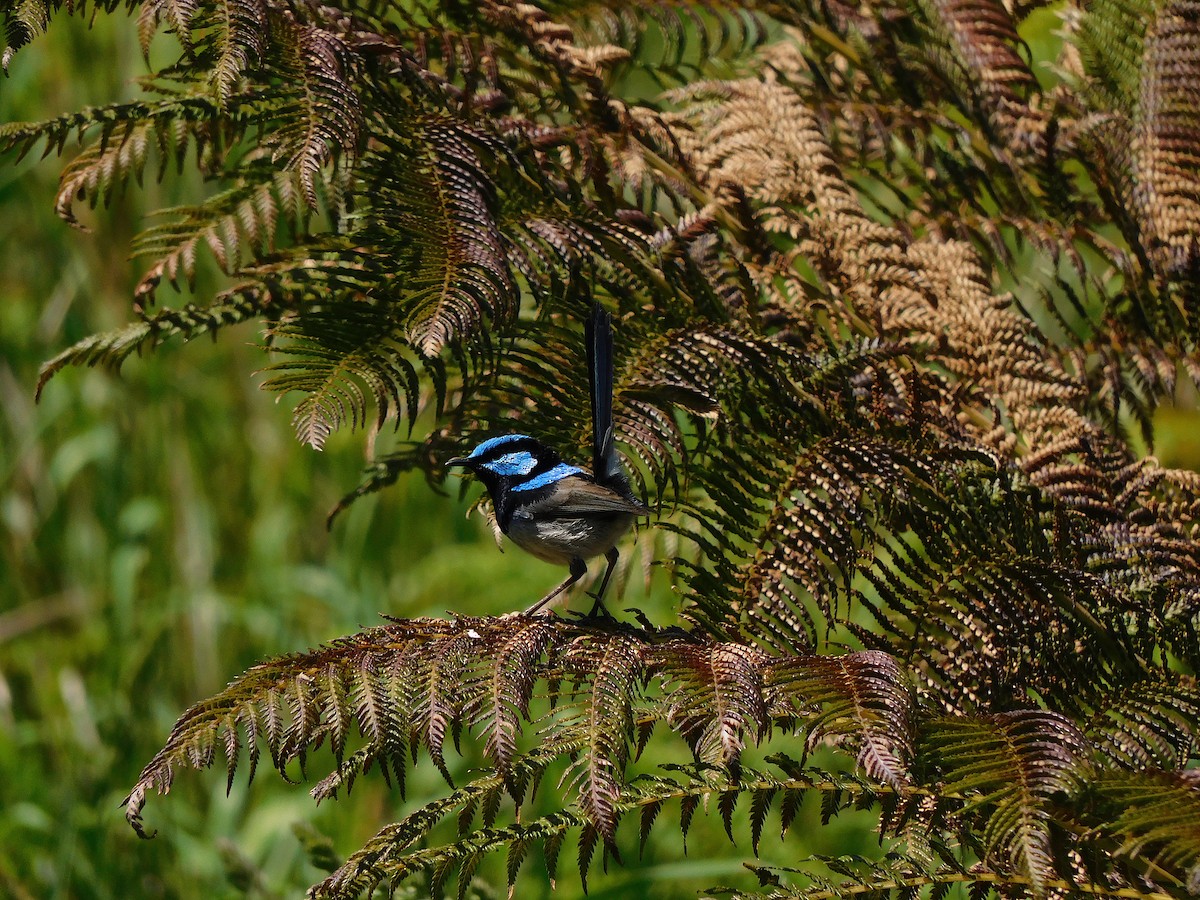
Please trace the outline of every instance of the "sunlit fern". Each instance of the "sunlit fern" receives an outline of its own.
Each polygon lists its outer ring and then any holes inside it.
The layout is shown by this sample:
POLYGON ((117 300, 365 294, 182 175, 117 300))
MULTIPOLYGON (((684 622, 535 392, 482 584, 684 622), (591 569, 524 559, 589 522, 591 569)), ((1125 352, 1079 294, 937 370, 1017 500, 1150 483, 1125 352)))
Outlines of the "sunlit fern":
MULTIPOLYGON (((1153 412, 1181 381, 1198 382, 1200 15, 1194 2, 840 4, 385 2, 329 6, 297 0, 165 0, 141 4, 137 25, 144 52, 161 29, 178 41, 179 61, 145 79, 145 99, 0 128, 13 156, 82 146, 65 167, 55 208, 73 225, 140 178, 195 166, 211 190, 147 227, 134 246, 147 265, 131 325, 83 340, 45 364, 41 383, 70 364, 118 366, 132 354, 257 318, 268 325, 267 390, 296 395, 295 431, 316 448, 338 427, 410 426, 409 440, 377 459, 345 503, 414 470, 439 483, 444 460, 480 437, 519 428, 584 459, 589 441, 580 321, 594 299, 615 313, 617 434, 640 493, 655 504, 681 611, 675 628, 524 618, 401 621, 257 667, 184 715, 129 797, 128 815, 138 830, 147 795, 224 752, 231 782, 243 754, 253 771, 264 748, 285 778, 324 743, 334 764, 313 794, 331 798, 374 770, 403 790, 409 761, 426 754, 450 782, 447 745, 474 740, 493 769, 385 828, 313 893, 338 898, 418 874, 463 893, 487 853, 505 852, 510 885, 536 845, 552 877, 569 838, 583 880, 598 856, 619 861, 635 818, 642 843, 676 805, 684 838, 704 810, 729 832, 748 826, 762 889, 734 895, 786 897, 949 891, 1181 898, 1200 890, 1199 668, 1200 477, 1138 458, 1123 438, 1130 421, 1149 438, 1153 412), (828 818, 851 806, 876 811, 887 857, 822 861, 829 878, 771 865, 769 815, 784 833, 811 792, 828 818), (174 309, 155 306, 162 281, 187 290, 205 253, 228 280, 219 292, 174 309), (639 754, 654 731, 678 735, 679 764, 638 772, 639 754), (550 769, 562 778, 561 809, 532 816, 526 802, 550 769), (1039 15, 1059 31, 1053 58, 1037 59, 1021 39, 1039 15), (842 771, 820 772, 810 754, 827 743, 845 751, 842 771), (453 814, 458 836, 432 829, 453 814)), ((6 63, 60 14, 82 6, 9 3, 6 63)))

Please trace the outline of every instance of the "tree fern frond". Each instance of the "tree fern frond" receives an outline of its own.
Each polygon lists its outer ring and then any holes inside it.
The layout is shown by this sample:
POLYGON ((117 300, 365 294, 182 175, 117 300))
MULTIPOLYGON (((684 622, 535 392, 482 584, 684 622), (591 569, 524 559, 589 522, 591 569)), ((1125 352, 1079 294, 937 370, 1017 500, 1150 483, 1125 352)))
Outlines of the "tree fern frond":
POLYGON ((1086 73, 1090 78, 1086 88, 1096 92, 1109 109, 1131 110, 1137 101, 1145 36, 1153 4, 1137 0, 1100 0, 1083 7, 1077 26, 1077 47, 1086 73))
POLYGON ((1118 572, 1127 609, 1141 624, 1136 633, 1142 638, 1151 622, 1169 622, 1160 637, 1176 656, 1192 665, 1196 657, 1196 642, 1187 622, 1194 621, 1200 601, 1200 555, 1184 536, 1190 527, 1155 496, 1166 474, 1151 460, 1135 460, 1092 429, 1075 434, 1027 461, 1033 482, 1058 503, 1077 514, 1081 538, 1089 543, 1089 566, 1118 572))
POLYGON ((13 57, 20 49, 46 30, 50 19, 50 11, 46 0, 20 0, 5 5, 5 35, 7 44, 0 58, 0 67, 7 76, 10 63, 13 57))
MULTIPOLYGON (((374 670, 374 664, 363 661, 372 656, 395 661, 404 645, 376 647, 370 638, 380 639, 384 632, 379 630, 361 640, 341 642, 306 655, 300 654, 251 668, 215 699, 196 705, 180 718, 162 751, 148 764, 126 802, 128 819, 141 835, 140 814, 148 789, 168 790, 179 765, 208 766, 212 761, 212 750, 219 735, 233 723, 240 724, 252 736, 265 743, 278 770, 284 774, 286 766, 327 735, 330 725, 323 708, 331 698, 323 681, 333 664, 357 670, 360 679, 374 670), (293 698, 289 712, 282 699, 286 694, 293 698)), ((376 755, 407 750, 408 728, 380 727, 379 706, 358 702, 353 710, 364 732, 370 731, 376 755), (406 741, 400 748, 395 745, 398 739, 406 741)), ((414 623, 408 633, 422 633, 437 641, 438 625, 429 622, 427 627, 414 623)), ((334 699, 343 720, 351 710, 342 695, 334 699)), ((378 692, 378 687, 366 686, 367 691, 378 692)), ((237 763, 229 760, 230 771, 237 763)))
POLYGON ((149 0, 140 14, 144 24, 140 23, 141 38, 144 55, 148 46, 149 40, 159 23, 163 23, 178 40, 186 50, 193 47, 192 27, 201 7, 199 0, 149 0))
POLYGON ((974 796, 966 811, 978 811, 987 821, 982 835, 989 861, 1011 864, 1018 874, 1028 877, 1037 891, 1057 875, 1052 846, 1050 799, 1056 795, 1077 793, 1092 746, 1068 718, 1043 711, 1021 711, 972 720, 942 719, 925 736, 947 789, 974 796))
POLYGON ((278 111, 279 124, 264 145, 297 174, 308 206, 314 209, 319 205, 317 188, 323 168, 342 155, 352 156, 358 152, 363 123, 363 114, 354 87, 356 57, 340 37, 319 27, 281 22, 273 29, 280 50, 287 54, 284 70, 296 86, 278 111))
POLYGON ((238 87, 239 82, 251 67, 259 63, 265 54, 270 36, 270 21, 267 4, 262 0, 218 0, 209 19, 219 32, 219 36, 213 40, 217 45, 217 51, 210 78, 220 103, 228 106, 238 87))
POLYGON ((585 46, 606 45, 622 48, 628 57, 622 68, 632 68, 644 73, 660 85, 699 77, 752 51, 766 39, 766 22, 756 11, 721 3, 706 4, 703 12, 693 10, 689 5, 668 0, 641 0, 614 8, 603 4, 547 3, 548 11, 567 17, 571 21, 578 42, 585 46))
MULTIPOLYGON (((39 122, 17 122, 0 125, 0 150, 19 150, 19 158, 28 153, 43 139, 47 142, 42 155, 61 154, 73 132, 82 143, 84 135, 94 130, 98 131, 96 156, 102 155, 115 134, 120 134, 119 141, 124 142, 129 135, 138 135, 147 128, 152 129, 163 163, 168 159, 181 163, 190 139, 200 142, 199 127, 213 119, 218 112, 212 101, 204 97, 185 94, 173 94, 164 99, 152 102, 139 101, 87 108, 39 122)), ((126 168, 120 172, 137 171, 126 168)))
POLYGON ((667 722, 687 740, 697 758, 705 762, 736 766, 748 734, 756 744, 763 738, 769 723, 764 674, 768 660, 762 651, 737 644, 694 645, 680 642, 660 649, 661 673, 669 692, 664 700, 668 707, 667 722))
POLYGON ((63 170, 54 211, 69 224, 82 228, 75 215, 73 207, 76 200, 87 199, 92 207, 100 200, 107 206, 111 201, 114 191, 132 176, 140 180, 147 160, 153 129, 150 124, 137 124, 107 135, 105 140, 86 148, 63 170))
POLYGON ((800 412, 795 421, 810 417, 815 432, 827 435, 805 447, 806 438, 779 423, 751 424, 740 430, 735 448, 719 447, 716 460, 733 453, 739 461, 719 463, 697 481, 704 497, 688 510, 703 529, 697 535, 709 568, 688 578, 698 605, 694 615, 708 627, 731 628, 741 615, 758 639, 796 652, 815 645, 818 613, 833 619, 861 557, 870 560, 874 528, 886 529, 888 510, 934 502, 942 494, 936 486, 940 471, 965 473, 980 462, 978 452, 942 432, 943 425, 930 423, 921 437, 904 406, 912 401, 894 392, 910 390, 903 378, 884 377, 900 351, 871 345, 827 360, 799 376, 800 412), (873 440, 845 440, 839 433, 863 413, 872 421, 873 440), (861 400, 831 391, 834 383, 842 393, 857 366, 861 400), (875 412, 896 407, 896 419, 875 412), (874 401, 863 402, 877 389, 874 401), (724 474, 737 471, 736 481, 724 474))
POLYGON ((1154 340, 1167 341, 1182 333, 1192 345, 1198 337, 1195 313, 1179 295, 1196 281, 1197 255, 1183 232, 1197 220, 1194 149, 1190 149, 1199 135, 1191 90, 1197 68, 1195 10, 1187 4, 1106 3, 1092 4, 1078 23, 1080 52, 1089 81, 1085 85, 1105 108, 1106 115, 1098 116, 1085 134, 1101 192, 1131 249, 1136 278, 1129 293, 1136 298, 1137 330, 1145 329, 1154 340))
POLYGON ((1131 685, 1099 709, 1088 724, 1087 732, 1103 759, 1132 769, 1178 769, 1200 756, 1200 736, 1197 725, 1200 721, 1200 692, 1194 682, 1181 678, 1176 681, 1156 679, 1131 685))
POLYGON ((387 153, 372 154, 366 171, 376 195, 391 202, 376 204, 366 235, 380 250, 407 261, 390 291, 405 308, 407 339, 425 356, 435 356, 450 343, 477 336, 486 320, 501 326, 515 318, 518 297, 500 231, 495 218, 494 177, 488 168, 511 160, 507 148, 492 136, 446 119, 414 124, 419 137, 387 140, 387 153))
MULTIPOLYGON (((377 761, 386 775, 388 761, 403 787, 404 757, 411 747, 422 743, 448 779, 444 756, 445 739, 467 725, 483 723, 488 745, 496 747, 494 715, 520 715, 522 679, 534 679, 542 672, 539 647, 545 650, 547 623, 532 616, 513 621, 466 619, 453 623, 420 619, 381 627, 304 654, 295 654, 252 668, 214 699, 196 705, 179 720, 164 748, 146 768, 128 799, 128 817, 141 834, 140 813, 148 789, 167 790, 180 765, 211 766, 214 748, 234 723, 245 729, 248 751, 256 754, 258 741, 265 745, 281 775, 294 760, 303 763, 308 751, 328 738, 338 762, 336 771, 315 788, 317 798, 331 796, 377 761), (366 740, 365 746, 342 759, 354 729, 366 740), (491 697, 499 697, 500 713, 488 712, 491 697), (530 648, 523 656, 513 651, 523 640, 530 648), (523 659, 529 668, 514 672, 512 666, 523 659), (469 668, 476 674, 465 681, 458 676, 469 668)), ((550 757, 567 751, 555 742, 548 742, 550 757)), ((506 782, 515 792, 524 788, 515 777, 506 782)), ((230 777, 237 763, 236 754, 226 762, 230 777)))
POLYGON ((868 776, 899 790, 913 781, 910 772, 914 750, 914 701, 899 667, 891 657, 879 652, 862 652, 825 657, 819 656, 794 658, 771 664, 768 669, 768 684, 773 695, 799 712, 816 705, 821 710, 811 721, 805 747, 810 749, 822 740, 848 743, 857 749, 857 763, 868 776))
MULTIPOLYGON (((531 845, 543 844, 549 874, 553 879, 558 851, 568 832, 579 831, 578 863, 582 873, 590 866, 589 834, 595 834, 590 818, 573 805, 550 814, 505 826, 489 825, 464 833, 463 838, 428 849, 420 845, 433 827, 455 807, 476 808, 485 796, 494 796, 501 788, 501 779, 493 775, 477 779, 442 800, 434 801, 395 824, 381 830, 331 876, 313 888, 312 896, 326 900, 356 897, 388 880, 393 887, 417 874, 445 866, 452 867, 475 859, 478 855, 517 848, 520 860, 531 845)), ((665 766, 660 774, 642 776, 629 784, 618 802, 619 815, 660 808, 665 803, 678 803, 686 809, 708 809, 708 801, 742 792, 755 797, 782 795, 802 796, 805 792, 854 796, 856 805, 865 808, 879 803, 870 786, 849 776, 834 775, 816 770, 790 770, 780 774, 770 770, 746 770, 734 781, 704 767, 665 766)), ((511 857, 508 875, 510 888, 515 882, 516 870, 511 857)), ((782 824, 785 833, 791 823, 782 824)))
POLYGON ((523 616, 502 619, 410 620, 379 627, 309 652, 289 656, 252 668, 219 695, 190 709, 178 722, 163 750, 148 764, 128 800, 128 818, 140 830, 140 811, 149 789, 167 790, 179 766, 211 766, 218 743, 228 747, 227 772, 231 778, 242 743, 229 733, 234 724, 241 727, 249 753, 264 744, 281 775, 293 761, 304 764, 307 751, 328 739, 337 769, 313 791, 318 798, 330 796, 378 762, 386 775, 388 762, 403 785, 403 754, 420 743, 449 780, 444 750, 447 738, 468 729, 479 734, 485 750, 497 761, 499 784, 519 800, 529 788, 533 762, 580 753, 575 774, 581 812, 610 846, 624 805, 624 770, 635 742, 635 719, 666 721, 695 745, 698 735, 711 734, 723 763, 733 759, 746 735, 757 742, 768 732, 768 715, 786 723, 809 722, 810 733, 871 746, 859 755, 864 767, 901 787, 906 783, 908 710, 896 667, 879 654, 852 654, 845 659, 811 657, 782 664, 756 649, 619 626, 600 628, 523 616), (557 718, 547 719, 533 757, 517 745, 538 682, 560 685, 557 718), (688 683, 705 684, 713 705, 681 701, 688 683), (651 685, 665 685, 665 696, 650 694, 651 685), (902 734, 883 734, 888 727, 906 729, 902 734), (884 755, 892 760, 891 767, 879 767, 884 755), (366 742, 353 748, 355 732, 366 742))
POLYGON ((202 206, 162 209, 159 214, 171 217, 174 221, 148 228, 135 238, 131 255, 153 259, 153 263, 136 288, 135 297, 143 303, 152 301, 157 287, 163 278, 178 289, 181 281, 193 286, 198 247, 207 247, 222 270, 231 275, 244 265, 274 251, 281 218, 292 223, 294 233, 302 232, 294 188, 270 167, 244 168, 239 184, 210 198, 202 206))
POLYGON ((582 663, 590 679, 580 716, 587 742, 573 780, 578 784, 582 807, 596 827, 607 849, 612 847, 618 822, 621 783, 633 738, 633 699, 644 676, 643 649, 636 643, 613 639, 593 649, 585 640, 577 640, 564 658, 568 672, 582 663))
MULTIPOLYGON (((523 731, 522 722, 528 719, 536 680, 537 665, 547 650, 554 636, 554 629, 549 625, 537 623, 512 635, 498 653, 498 664, 489 673, 488 694, 481 699, 477 724, 483 723, 482 733, 486 736, 485 752, 495 760, 498 773, 508 779, 518 752, 517 739, 523 731)), ((520 797, 515 791, 516 783, 510 781, 508 785, 519 803, 520 797)))
MULTIPOLYGON (((731 890, 714 891, 712 895, 732 900, 834 900, 845 897, 919 898, 942 900, 956 887, 965 888, 971 900, 1037 895, 1038 886, 1031 879, 1012 872, 996 872, 977 865, 968 869, 952 864, 925 871, 904 862, 888 860, 882 862, 853 856, 837 857, 812 857, 810 861, 823 866, 844 877, 838 879, 816 876, 810 869, 749 866, 763 885, 761 890, 750 892, 731 890), (800 874, 809 884, 804 887, 789 887, 781 881, 779 874, 800 874)), ((1115 900, 1178 900, 1181 895, 1143 888, 1111 885, 1073 878, 1048 880, 1040 886, 1051 896, 1111 898, 1115 900)))
POLYGON ((952 43, 955 55, 973 87, 972 93, 982 109, 980 118, 989 123, 1014 151, 1028 153, 1029 148, 1021 145, 1039 139, 1044 122, 1033 123, 1034 115, 1029 106, 1029 96, 1037 87, 1036 78, 1017 51, 1020 42, 1011 13, 1002 4, 983 0, 956 2, 952 0, 930 0, 925 7, 952 43))
POLYGON ((1097 749, 1066 717, 1040 709, 971 717, 930 717, 914 704, 896 661, 880 653, 783 659, 755 648, 616 625, 601 628, 515 615, 502 619, 398 621, 316 650, 255 667, 215 698, 189 709, 130 793, 126 816, 142 834, 141 811, 149 790, 167 791, 179 767, 209 767, 221 750, 231 780, 241 752, 265 745, 280 773, 328 739, 336 767, 312 792, 321 799, 349 787, 376 761, 403 784, 404 756, 419 741, 449 779, 443 748, 447 738, 469 728, 498 763, 496 770, 386 828, 317 890, 337 897, 423 871, 445 878, 459 866, 468 874, 485 853, 508 849, 513 878, 529 848, 543 841, 554 859, 568 829, 579 829, 579 866, 584 878, 597 846, 618 853, 618 824, 626 813, 637 811, 643 837, 667 801, 680 801, 685 832, 700 804, 710 800, 730 835, 737 806, 747 803, 755 846, 776 799, 784 832, 794 820, 797 799, 809 790, 821 793, 826 817, 850 807, 879 809, 900 827, 915 814, 979 822, 983 852, 1001 881, 1049 889, 1065 877, 1052 844, 1055 821, 1072 816, 1085 827, 1127 794, 1146 805, 1144 818, 1131 813, 1109 837, 1132 862, 1165 853, 1173 866, 1195 865, 1186 850, 1196 823, 1190 811, 1163 831, 1149 828, 1163 789, 1195 791, 1190 782, 1148 782, 1140 775, 1092 783, 1097 749), (702 753, 706 743, 721 764, 737 760, 745 736, 758 742, 769 730, 806 729, 808 746, 825 737, 854 746, 867 779, 823 773, 778 753, 767 759, 781 776, 740 765, 667 767, 661 775, 627 779, 625 769, 639 726, 665 720, 702 753), (576 800, 548 818, 504 826, 497 817, 502 792, 521 803, 553 760, 576 758, 576 800), (560 712, 543 721, 536 745, 527 751, 517 743, 540 681, 555 687, 560 712), (423 848, 431 828, 453 810, 458 816, 461 840, 423 848))
POLYGON ((1183 313, 1186 331, 1194 341, 1200 334, 1194 310, 1180 297, 1171 296, 1200 284, 1200 253, 1193 235, 1200 224, 1200 112, 1196 106, 1196 79, 1200 74, 1200 7, 1187 0, 1162 5, 1146 32, 1138 104, 1134 118, 1135 202, 1142 225, 1142 239, 1167 292, 1163 305, 1168 313, 1183 313))
MULTIPOLYGON (((310 891, 309 896, 319 898, 357 897, 389 878, 399 881, 409 872, 428 870, 449 860, 460 861, 464 854, 433 854, 414 851, 419 860, 409 860, 403 851, 420 843, 445 816, 462 807, 479 805, 481 797, 495 793, 502 788, 499 777, 491 776, 476 780, 456 790, 441 800, 427 805, 377 833, 364 847, 350 857, 333 873, 310 891)), ((472 852, 480 852, 488 841, 486 837, 472 842, 472 852)), ((502 844, 502 838, 493 838, 492 847, 502 844)))
POLYGON ((783 394, 794 390, 786 374, 792 359, 788 350, 769 340, 716 324, 668 330, 646 341, 637 357, 630 362, 620 380, 619 391, 620 402, 616 414, 621 433, 638 457, 655 473, 660 493, 664 488, 665 474, 673 470, 672 460, 685 460, 690 448, 679 415, 686 412, 692 425, 702 436, 709 428, 728 429, 747 412, 753 415, 755 382, 767 383, 783 394))
MULTIPOLYGON (((514 846, 524 848, 538 841, 557 845, 566 831, 587 828, 587 819, 569 808, 528 822, 476 830, 463 839, 427 851, 417 844, 452 805, 477 806, 481 795, 495 793, 501 783, 496 776, 488 776, 466 786, 444 801, 435 801, 396 825, 384 829, 347 861, 339 871, 314 889, 314 896, 331 898, 352 897, 388 879, 394 886, 414 874, 448 862, 452 864, 514 846)), ((1085 896, 1167 899, 1176 894, 1055 876, 1040 880, 1025 873, 976 865, 964 869, 951 848, 939 848, 936 865, 926 868, 898 852, 881 861, 849 856, 810 858, 842 880, 817 876, 812 869, 774 867, 761 873, 764 883, 773 883, 778 890, 748 894, 732 892, 727 896, 764 897, 835 897, 891 890, 914 892, 931 888, 934 897, 941 896, 940 888, 956 884, 973 884, 984 894, 1016 890, 1076 891, 1085 896), (775 874, 801 874, 813 885, 807 889, 788 889, 775 874)), ((660 810, 664 801, 677 801, 689 809, 708 808, 700 800, 741 794, 756 798, 817 792, 827 796, 850 794, 858 808, 880 804, 870 785, 785 763, 783 776, 766 771, 744 770, 739 779, 730 781, 702 768, 665 767, 662 774, 639 778, 627 788, 621 804, 625 811, 660 810)), ((1134 834, 1138 817, 1154 815, 1150 808, 1125 805, 1126 798, 1150 806, 1174 801, 1175 823, 1134 846, 1132 839, 1122 851, 1137 854, 1154 848, 1163 864, 1177 867, 1195 858, 1195 845, 1189 829, 1195 829, 1194 787, 1178 777, 1149 777, 1142 786, 1100 787, 1105 802, 1121 804, 1134 834)), ((508 878, 511 886, 516 870, 510 865, 508 878)))
POLYGON ((1089 786, 1103 802, 1111 803, 1117 817, 1101 828, 1119 841, 1118 854, 1148 860, 1156 867, 1168 870, 1188 893, 1194 894, 1200 885, 1200 780, 1195 769, 1183 771, 1147 771, 1133 775, 1124 774, 1109 779, 1102 777, 1089 786))
POLYGON ((268 366, 271 376, 263 385, 264 389, 284 393, 295 390, 305 394, 294 410, 293 421, 298 439, 320 450, 331 431, 348 422, 354 428, 365 426, 370 406, 376 405, 376 421, 381 424, 394 413, 398 420, 402 409, 409 421, 417 415, 421 398, 419 368, 433 365, 416 354, 399 335, 402 323, 389 307, 364 300, 349 300, 280 324, 273 331, 276 352, 291 359, 268 366))
MULTIPOLYGON (((819 2, 480 0, 146 0, 136 25, 145 53, 159 29, 172 35, 179 56, 140 84, 148 99, 0 129, 0 148, 61 154, 74 136, 82 152, 65 166, 56 208, 68 221, 154 170, 194 168, 206 191, 142 233, 135 248, 148 260, 132 327, 81 342, 47 364, 42 382, 67 363, 113 364, 176 333, 187 339, 251 317, 267 322, 268 390, 298 393, 297 434, 316 447, 338 426, 406 422, 414 433, 374 462, 355 496, 417 469, 438 490, 447 460, 482 438, 520 430, 582 461, 591 443, 581 322, 594 302, 613 314, 615 434, 636 491, 660 507, 650 542, 624 558, 667 563, 682 609, 675 627, 523 616, 400 621, 256 667, 184 715, 128 795, 128 819, 140 833, 143 803, 186 769, 223 764, 228 785, 267 754, 284 778, 306 775, 329 748, 313 797, 332 799, 375 770, 402 792, 427 757, 451 787, 371 840, 316 892, 341 897, 406 880, 464 895, 495 852, 510 886, 540 847, 552 877, 565 853, 582 879, 625 852, 627 839, 709 827, 750 846, 767 895, 987 896, 1184 896, 1200 883, 1194 765, 1200 717, 1200 478, 1145 458, 1126 433, 1139 426, 1150 444, 1158 406, 1199 380, 1199 9, 1193 0, 819 2), (822 821, 862 808, 886 841, 877 859, 829 858, 809 885, 768 867, 773 833, 796 829, 811 798, 822 821), (162 278, 185 288, 204 253, 235 283, 210 303, 147 312, 162 278), (855 774, 817 772, 812 760, 826 752, 855 774), (559 775, 557 812, 534 804, 559 775)), ((11 0, 7 59, 64 5, 11 0)))
POLYGON ((143 316, 140 321, 106 332, 90 335, 45 363, 40 368, 36 391, 38 397, 51 378, 65 367, 71 365, 103 366, 117 370, 130 355, 154 348, 169 338, 180 335, 187 341, 203 334, 212 334, 223 327, 238 324, 261 316, 264 311, 264 298, 248 292, 229 292, 207 306, 188 305, 180 308, 168 308, 143 316))

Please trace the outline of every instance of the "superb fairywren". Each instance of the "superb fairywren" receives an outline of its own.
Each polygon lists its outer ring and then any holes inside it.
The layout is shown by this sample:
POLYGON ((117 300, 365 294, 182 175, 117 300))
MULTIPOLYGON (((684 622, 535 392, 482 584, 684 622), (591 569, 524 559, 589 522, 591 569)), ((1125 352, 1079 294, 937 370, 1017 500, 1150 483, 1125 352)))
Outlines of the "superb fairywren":
POLYGON ((448 460, 447 466, 467 467, 483 482, 491 497, 500 530, 521 548, 542 560, 570 567, 567 578, 525 612, 531 615, 586 574, 586 560, 603 554, 609 563, 590 615, 604 609, 601 600, 619 555, 615 545, 636 519, 650 512, 633 494, 616 449, 612 417, 613 371, 611 318, 597 302, 585 326, 593 431, 592 472, 566 462, 556 451, 532 437, 521 434, 508 434, 483 441, 466 457, 448 460))

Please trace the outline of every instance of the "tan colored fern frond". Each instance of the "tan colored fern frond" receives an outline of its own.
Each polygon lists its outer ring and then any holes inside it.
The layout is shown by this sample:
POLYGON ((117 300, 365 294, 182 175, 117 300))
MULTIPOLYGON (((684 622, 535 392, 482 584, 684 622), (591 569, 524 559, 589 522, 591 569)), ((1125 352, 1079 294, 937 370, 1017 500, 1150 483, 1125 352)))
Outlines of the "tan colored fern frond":
MULTIPOLYGON (((1164 4, 1148 29, 1145 40, 1145 65, 1142 71, 1133 150, 1135 187, 1133 199, 1143 224, 1145 246, 1161 278, 1184 278, 1188 284, 1200 284, 1200 135, 1200 4, 1186 0, 1164 4)), ((1181 296, 1182 314, 1193 321, 1200 311, 1181 296)))
MULTIPOLYGON (((993 293, 986 266, 969 244, 930 237, 914 238, 871 218, 843 176, 816 112, 785 84, 770 79, 694 87, 676 94, 688 127, 679 129, 679 142, 697 171, 713 183, 734 183, 762 204, 761 216, 768 231, 783 231, 796 240, 792 266, 802 260, 820 275, 825 285, 878 334, 930 341, 934 357, 965 384, 972 384, 1012 417, 1013 434, 994 432, 985 416, 963 416, 964 425, 978 428, 980 439, 1007 453, 1017 452, 1019 440, 1031 448, 1041 447, 1056 434, 1080 427, 1083 420, 1070 404, 1082 391, 1051 354, 1037 344, 1029 323, 1011 309, 1008 298, 993 293)), ((776 299, 787 305, 794 295, 785 293, 776 299)), ((760 281, 771 282, 766 270, 760 270, 760 281)))

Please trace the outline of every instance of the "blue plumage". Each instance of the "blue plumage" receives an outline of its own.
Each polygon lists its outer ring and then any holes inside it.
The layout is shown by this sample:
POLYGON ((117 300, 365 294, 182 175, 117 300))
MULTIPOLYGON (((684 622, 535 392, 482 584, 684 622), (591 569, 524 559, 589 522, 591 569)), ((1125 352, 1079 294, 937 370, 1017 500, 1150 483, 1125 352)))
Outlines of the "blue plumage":
POLYGON ((492 498, 500 530, 521 547, 542 560, 569 566, 570 576, 526 611, 531 614, 570 586, 586 573, 586 560, 604 554, 608 565, 591 614, 603 610, 601 599, 619 555, 614 545, 638 517, 648 515, 648 508, 634 496, 616 450, 612 416, 613 368, 611 319, 597 303, 585 325, 593 431, 593 466, 591 472, 566 462, 556 451, 527 434, 506 434, 480 442, 467 457, 449 460, 446 465, 468 467, 484 484, 492 498))
POLYGON ((508 434, 492 438, 484 441, 475 447, 467 458, 474 459, 485 457, 491 453, 498 447, 519 441, 532 439, 525 435, 517 434, 508 434))
POLYGON ((519 451, 521 452, 508 453, 492 461, 481 464, 500 476, 509 477, 522 476, 527 475, 537 467, 537 459, 528 451, 519 451))
POLYGON ((564 463, 559 463, 552 468, 528 480, 512 486, 509 490, 516 491, 530 491, 551 485, 567 477, 584 473, 583 469, 564 463))

